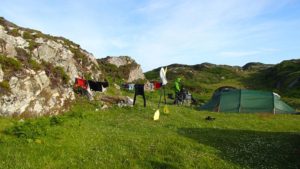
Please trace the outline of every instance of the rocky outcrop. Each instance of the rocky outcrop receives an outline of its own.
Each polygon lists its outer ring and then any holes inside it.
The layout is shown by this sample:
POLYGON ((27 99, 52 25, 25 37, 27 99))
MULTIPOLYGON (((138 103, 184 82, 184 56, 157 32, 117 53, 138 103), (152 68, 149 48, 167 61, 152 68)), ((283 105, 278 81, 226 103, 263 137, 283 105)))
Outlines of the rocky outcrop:
POLYGON ((115 57, 109 56, 103 59, 105 60, 109 63, 117 66, 118 67, 125 65, 127 65, 131 64, 135 62, 134 60, 127 56, 123 56, 115 57))
POLYGON ((300 59, 295 59, 291 60, 287 60, 283 61, 280 63, 261 72, 261 80, 264 85, 266 85, 271 88, 277 88, 278 90, 285 91, 292 89, 300 89, 300 63, 300 59))
POLYGON ((3 80, 4 73, 3 72, 1 64, 0 67, 0 82, 4 81, 3 80))
POLYGON ((140 66, 141 65, 137 65, 136 67, 130 70, 127 82, 132 82, 139 79, 145 79, 145 75, 144 75, 140 66))
POLYGON ((117 77, 116 78, 122 79, 126 82, 133 82, 139 80, 144 80, 145 78, 145 76, 140 65, 136 63, 136 61, 131 58, 127 56, 123 56, 115 57, 108 56, 108 57, 102 59, 98 59, 98 63, 102 65, 105 65, 103 71, 107 73, 105 74, 109 74, 113 77, 117 77))
POLYGON ((124 80, 126 82, 132 82, 141 79, 146 79, 140 66, 134 60, 127 56, 113 57, 109 57, 97 60, 93 55, 80 48, 80 46, 67 39, 44 34, 39 31, 20 27, 0 17, 0 110, 0 115, 4 116, 19 115, 39 116, 46 114, 56 114, 65 110, 75 97, 72 87, 76 77, 83 77, 87 79, 102 80, 108 76, 124 80))
POLYGON ((254 71, 266 69, 271 67, 275 65, 269 64, 265 64, 258 62, 251 62, 246 64, 241 68, 246 71, 251 71, 255 70, 254 71))
POLYGON ((39 31, 23 28, 15 25, 7 21, 3 18, 0 18, 0 82, 5 81, 5 88, 0 86, 0 90, 8 90, 4 93, 0 93, 0 115, 14 115, 29 114, 33 116, 48 114, 55 114, 64 110, 75 97, 72 89, 72 85, 77 76, 85 77, 87 76, 92 79, 98 80, 102 80, 102 73, 99 64, 93 55, 80 48, 80 46, 62 37, 55 37, 43 34, 39 31))
POLYGON ((51 84, 50 80, 44 70, 36 73, 32 71, 32 76, 27 76, 26 78, 22 79, 15 77, 11 77, 9 83, 12 94, 3 96, 0 101, 0 115, 19 115, 25 112, 30 114, 33 116, 41 115, 46 113, 49 114, 55 114, 59 112, 64 105, 65 100, 75 100, 74 94, 72 90, 67 88, 57 88, 53 89, 50 85, 51 84))

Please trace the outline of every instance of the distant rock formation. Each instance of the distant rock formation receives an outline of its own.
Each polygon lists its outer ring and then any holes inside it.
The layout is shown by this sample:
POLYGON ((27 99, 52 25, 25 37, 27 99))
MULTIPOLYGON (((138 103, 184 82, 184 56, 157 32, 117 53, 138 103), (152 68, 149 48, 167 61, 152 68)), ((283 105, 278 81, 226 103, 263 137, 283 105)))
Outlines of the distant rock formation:
POLYGON ((127 82, 133 82, 137 80, 144 80, 145 78, 145 76, 142 70, 140 65, 136 63, 137 62, 128 56, 123 56, 115 57, 109 56, 107 57, 102 59, 98 59, 99 64, 104 65, 102 64, 106 65, 106 69, 103 70, 103 71, 112 76, 116 76, 119 78, 124 78, 124 81, 127 82))
POLYGON ((254 71, 259 70, 261 70, 269 68, 275 65, 269 64, 265 64, 258 62, 250 62, 246 64, 241 68, 244 70, 256 70, 254 71))
POLYGON ((128 56, 123 56, 115 57, 109 56, 105 58, 102 60, 106 60, 109 63, 117 66, 118 67, 131 64, 136 62, 131 58, 128 56))

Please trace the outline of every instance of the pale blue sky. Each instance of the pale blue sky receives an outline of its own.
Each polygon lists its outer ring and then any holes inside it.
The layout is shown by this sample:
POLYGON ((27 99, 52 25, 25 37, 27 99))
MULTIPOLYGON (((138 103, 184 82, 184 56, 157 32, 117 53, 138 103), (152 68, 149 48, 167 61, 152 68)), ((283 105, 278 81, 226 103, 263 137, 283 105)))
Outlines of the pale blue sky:
POLYGON ((20 26, 36 29, 48 34, 65 37, 75 42, 98 58, 109 56, 129 55, 141 64, 144 71, 150 70, 157 67, 174 63, 191 64, 198 64, 204 62, 209 62, 218 64, 243 65, 248 62, 277 63, 287 59, 300 58, 300 0, 1 0, 0 15, 20 26))

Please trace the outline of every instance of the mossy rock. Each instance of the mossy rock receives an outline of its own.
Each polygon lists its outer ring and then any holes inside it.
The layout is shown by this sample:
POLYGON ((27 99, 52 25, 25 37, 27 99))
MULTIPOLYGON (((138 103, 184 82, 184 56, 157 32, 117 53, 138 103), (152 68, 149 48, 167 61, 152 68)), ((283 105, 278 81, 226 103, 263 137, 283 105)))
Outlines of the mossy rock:
POLYGON ((11 89, 8 81, 4 81, 0 82, 0 95, 5 94, 7 94, 11 92, 11 89))

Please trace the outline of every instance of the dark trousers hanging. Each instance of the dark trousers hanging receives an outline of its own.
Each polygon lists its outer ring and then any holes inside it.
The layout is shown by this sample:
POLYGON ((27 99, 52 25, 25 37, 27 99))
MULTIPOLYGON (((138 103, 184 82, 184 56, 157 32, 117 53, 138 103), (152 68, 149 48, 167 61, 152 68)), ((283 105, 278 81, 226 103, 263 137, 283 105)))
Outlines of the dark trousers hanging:
POLYGON ((146 106, 146 100, 144 90, 144 84, 136 84, 134 85, 135 91, 133 105, 135 105, 136 100, 136 96, 139 95, 143 96, 144 106, 145 108, 146 106))

